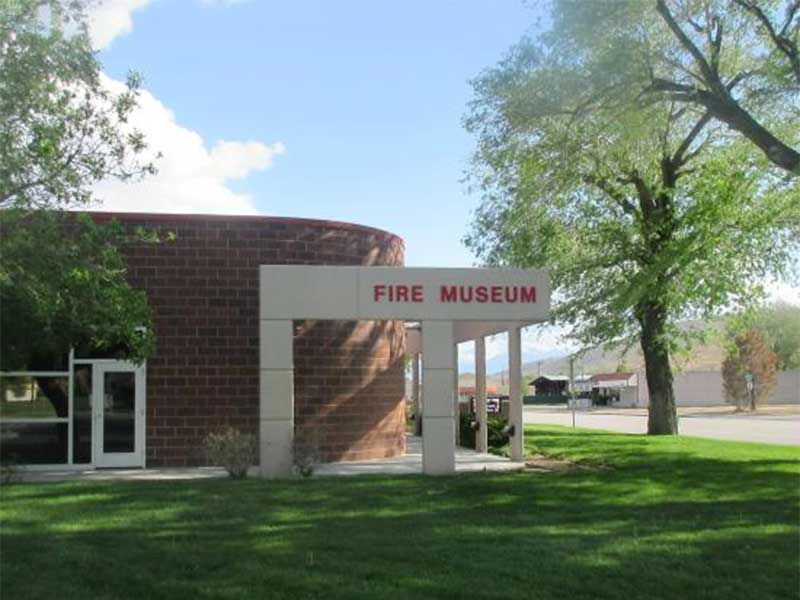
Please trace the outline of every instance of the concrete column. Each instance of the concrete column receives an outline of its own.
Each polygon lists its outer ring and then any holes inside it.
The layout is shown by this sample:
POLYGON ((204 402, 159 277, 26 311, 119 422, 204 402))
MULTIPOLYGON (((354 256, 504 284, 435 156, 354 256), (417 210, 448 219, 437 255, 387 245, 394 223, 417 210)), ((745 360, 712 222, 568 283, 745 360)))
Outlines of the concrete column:
POLYGON ((461 444, 460 425, 459 389, 458 353, 458 345, 457 343, 453 345, 454 381, 454 412, 455 420, 454 424, 455 438, 455 442, 457 446, 461 444))
POLYGON ((422 433, 422 406, 420 390, 420 356, 417 352, 412 355, 412 397, 415 419, 415 435, 420 436, 422 433))
POLYGON ((476 451, 481 452, 488 452, 486 394, 486 361, 485 338, 482 336, 475 340, 475 387, 476 419, 479 427, 476 433, 476 451))
POLYGON ((424 321, 422 325, 423 407, 423 473, 433 475, 455 473, 454 381, 453 321, 424 321))
POLYGON ((291 320, 262 320, 260 324, 260 377, 259 400, 259 453, 261 476, 269 478, 289 476, 292 472, 293 458, 294 418, 293 324, 291 320))
POLYGON ((514 429, 514 435, 510 438, 511 458, 515 461, 522 461, 524 457, 524 434, 522 392, 521 351, 521 327, 512 327, 508 333, 509 371, 509 423, 514 429))

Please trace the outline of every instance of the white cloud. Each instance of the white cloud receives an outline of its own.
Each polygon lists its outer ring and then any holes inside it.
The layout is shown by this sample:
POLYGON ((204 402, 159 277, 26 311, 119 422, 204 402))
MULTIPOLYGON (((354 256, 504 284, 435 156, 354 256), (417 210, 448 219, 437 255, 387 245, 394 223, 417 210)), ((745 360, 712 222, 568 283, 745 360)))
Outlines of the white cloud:
POLYGON ((92 41, 92 45, 97 51, 106 48, 117 37, 131 32, 133 25, 131 15, 133 11, 140 9, 149 4, 152 0, 106 0, 93 6, 88 15, 89 34, 92 41))
MULTIPOLYGON (((131 125, 144 133, 149 149, 153 154, 160 152, 163 156, 156 162, 159 172, 140 181, 125 183, 113 180, 100 183, 95 189, 96 197, 103 203, 94 207, 107 210, 150 212, 242 214, 254 214, 258 212, 251 198, 247 194, 237 193, 227 187, 227 181, 241 179, 253 172, 270 168, 275 156, 286 152, 283 143, 264 144, 256 141, 219 141, 209 148, 198 133, 177 123, 174 114, 148 91, 141 91, 138 106, 130 120, 131 125)), ((124 87, 122 83, 103 75, 102 83, 118 94, 124 87)))

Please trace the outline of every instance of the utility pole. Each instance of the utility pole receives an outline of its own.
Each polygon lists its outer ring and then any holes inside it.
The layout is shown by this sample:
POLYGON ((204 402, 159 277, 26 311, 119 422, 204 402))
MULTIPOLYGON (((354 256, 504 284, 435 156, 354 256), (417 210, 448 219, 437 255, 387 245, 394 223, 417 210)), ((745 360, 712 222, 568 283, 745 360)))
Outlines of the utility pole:
POLYGON ((569 360, 569 379, 568 390, 572 412, 572 425, 574 429, 576 425, 576 418, 575 411, 576 409, 574 364, 575 360, 574 355, 570 355, 569 360))

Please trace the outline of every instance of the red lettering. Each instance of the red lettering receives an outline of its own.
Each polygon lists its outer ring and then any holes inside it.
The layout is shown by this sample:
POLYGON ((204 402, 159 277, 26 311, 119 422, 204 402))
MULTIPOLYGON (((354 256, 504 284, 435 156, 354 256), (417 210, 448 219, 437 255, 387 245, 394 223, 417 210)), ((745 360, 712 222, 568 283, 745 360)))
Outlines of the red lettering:
POLYGON ((458 295, 458 291, 456 286, 444 286, 444 285, 440 287, 440 302, 457 302, 458 295))
POLYGON ((411 290, 411 301, 417 303, 423 302, 423 291, 421 285, 412 285, 411 290))
POLYGON ((480 303, 484 303, 488 301, 488 291, 486 286, 477 286, 475 290, 475 295, 476 301, 480 303))
POLYGON ((378 284, 374 286, 373 293, 374 301, 377 302, 381 299, 380 298, 386 294, 386 286, 378 284))
POLYGON ((408 286, 403 285, 399 285, 397 288, 397 301, 408 302, 408 295, 409 291, 408 286))
POLYGON ((496 303, 502 303, 502 299, 503 289, 501 286, 491 286, 491 302, 496 303))
POLYGON ((519 290, 518 286, 506 286, 505 291, 505 303, 516 303, 518 300, 518 296, 519 290))
POLYGON ((473 298, 473 293, 472 286, 460 286, 459 291, 460 301, 464 303, 471 303, 473 298))
POLYGON ((536 303, 536 288, 533 286, 523 286, 521 289, 521 295, 520 301, 524 303, 536 303))

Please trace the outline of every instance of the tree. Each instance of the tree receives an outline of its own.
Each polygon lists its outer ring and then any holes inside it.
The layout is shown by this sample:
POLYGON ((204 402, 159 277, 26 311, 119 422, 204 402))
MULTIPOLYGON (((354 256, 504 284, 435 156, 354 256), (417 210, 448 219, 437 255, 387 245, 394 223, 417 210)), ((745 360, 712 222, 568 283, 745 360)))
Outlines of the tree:
POLYGON ((756 410, 757 407, 766 403, 776 383, 777 367, 777 355, 770 349, 765 336, 754 328, 734 337, 722 366, 723 383, 726 399, 740 410, 756 410))
POLYGON ((759 307, 736 318, 729 326, 730 330, 741 334, 749 329, 755 329, 763 335, 769 347, 776 354, 778 371, 800 369, 800 308, 780 301, 770 305, 759 307))
POLYGON ((647 17, 649 8, 640 3, 577 3, 566 0, 554 3, 552 28, 536 40, 522 40, 498 66, 485 72, 473 82, 475 95, 464 124, 477 138, 477 148, 468 177, 483 196, 465 243, 487 263, 548 268, 554 289, 553 321, 572 327, 572 336, 586 346, 633 338, 641 344, 650 399, 648 433, 677 434, 670 354, 689 341, 676 323, 690 316, 709 316, 726 307, 749 301, 758 282, 767 275, 782 276, 794 263, 800 224, 798 179, 781 178, 762 164, 750 145, 733 138, 706 110, 673 102, 642 102, 637 82, 670 37, 658 20, 647 17))
POLYGON ((97 225, 87 215, 50 211, 25 212, 14 210, 0 211, 0 299, 2 303, 0 313, 0 356, 3 370, 49 370, 53 360, 65 356, 72 347, 82 354, 96 353, 142 361, 154 349, 150 314, 144 292, 131 289, 125 279, 125 265, 117 249, 129 239, 139 242, 148 237, 144 232, 127 233, 120 224, 97 225))
POLYGON ((48 364, 73 347, 142 359, 153 349, 150 315, 143 294, 130 288, 117 247, 129 239, 153 239, 141 233, 123 231, 119 225, 99 226, 87 217, 61 211, 82 206, 92 200, 92 184, 110 176, 125 180, 154 172, 153 164, 138 160, 145 148, 143 135, 127 126, 128 118, 135 107, 140 78, 131 75, 126 92, 115 96, 102 86, 99 64, 90 46, 85 24, 85 3, 72 0, 57 1, 15 0, 0 4, 0 234, 0 316, 3 334, 0 338, 3 368, 30 368, 48 364))
POLYGON ((153 163, 139 161, 146 147, 143 134, 127 125, 128 119, 135 106, 141 79, 136 73, 129 74, 126 92, 115 95, 103 86, 100 75, 100 66, 91 47, 85 23, 85 3, 72 1, 15 0, 0 4, 0 156, 0 208, 46 209, 65 208, 86 205, 92 198, 92 184, 109 177, 127 180, 155 172, 153 163), (43 7, 49 8, 49 23, 43 15, 43 7))

